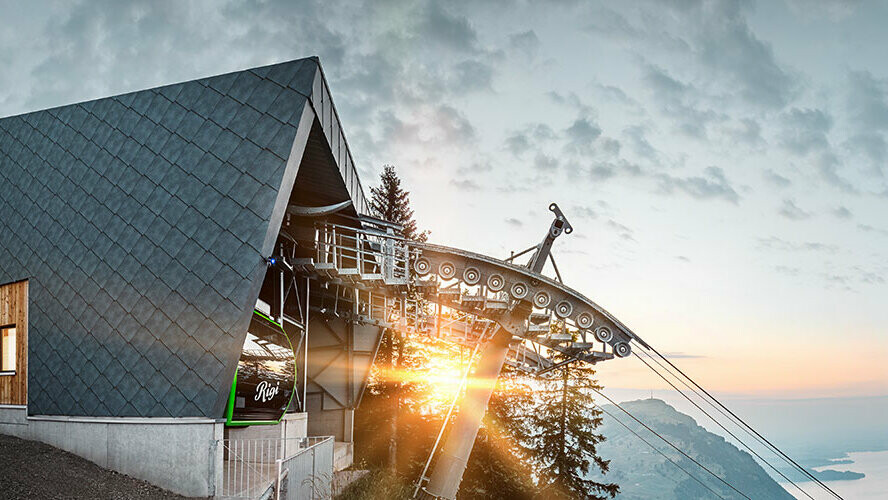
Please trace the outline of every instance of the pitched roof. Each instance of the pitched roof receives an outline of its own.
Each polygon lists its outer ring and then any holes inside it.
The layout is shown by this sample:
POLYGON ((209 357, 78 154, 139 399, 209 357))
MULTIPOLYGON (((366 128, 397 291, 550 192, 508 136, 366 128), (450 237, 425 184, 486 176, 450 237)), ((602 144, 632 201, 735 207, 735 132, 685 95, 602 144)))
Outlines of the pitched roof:
POLYGON ((0 119, 0 283, 30 278, 29 378, 29 413, 107 416, 195 416, 220 417, 265 269, 264 257, 271 251, 311 126, 321 126, 346 190, 360 208, 366 203, 317 59, 309 58, 0 119))

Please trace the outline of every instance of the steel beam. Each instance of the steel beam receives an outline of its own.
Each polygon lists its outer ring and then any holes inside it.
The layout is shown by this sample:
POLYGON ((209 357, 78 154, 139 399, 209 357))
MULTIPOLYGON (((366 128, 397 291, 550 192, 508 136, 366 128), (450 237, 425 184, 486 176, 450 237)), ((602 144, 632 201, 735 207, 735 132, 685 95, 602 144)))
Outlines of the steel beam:
POLYGON ((483 417, 509 350, 512 335, 501 327, 480 355, 474 377, 474 383, 468 384, 451 432, 444 444, 432 472, 428 486, 423 489, 423 498, 432 498, 455 499, 483 417))

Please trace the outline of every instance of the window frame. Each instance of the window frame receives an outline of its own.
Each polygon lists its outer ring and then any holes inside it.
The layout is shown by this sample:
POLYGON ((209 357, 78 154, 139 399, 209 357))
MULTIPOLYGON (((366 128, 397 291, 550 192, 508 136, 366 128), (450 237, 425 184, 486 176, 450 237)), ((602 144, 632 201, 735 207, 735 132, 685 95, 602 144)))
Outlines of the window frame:
POLYGON ((17 354, 18 336, 18 329, 16 324, 10 324, 6 325, 0 325, 0 368, 2 368, 3 346, 2 335, 5 330, 14 330, 15 334, 14 351, 15 369, 11 370, 4 370, 0 369, 0 376, 13 376, 17 375, 18 361, 17 354))

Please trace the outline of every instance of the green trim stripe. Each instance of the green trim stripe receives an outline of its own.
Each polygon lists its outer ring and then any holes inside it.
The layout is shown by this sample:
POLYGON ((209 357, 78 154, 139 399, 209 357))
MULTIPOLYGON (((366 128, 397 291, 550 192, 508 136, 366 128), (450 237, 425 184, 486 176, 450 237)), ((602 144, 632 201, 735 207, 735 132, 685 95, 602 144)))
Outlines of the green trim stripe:
POLYGON ((296 391, 297 371, 295 355, 296 355, 288 335, 281 324, 275 321, 259 311, 254 309, 254 314, 259 316, 264 319, 279 327, 287 340, 294 357, 294 385, 291 391, 291 395, 286 408, 279 419, 272 421, 237 421, 233 420, 233 415, 236 393, 237 378, 240 367, 236 368, 234 377, 232 381, 226 414, 226 426, 230 426, 235 427, 239 426, 260 425, 276 425, 281 421, 287 410, 292 402, 293 397, 296 391))

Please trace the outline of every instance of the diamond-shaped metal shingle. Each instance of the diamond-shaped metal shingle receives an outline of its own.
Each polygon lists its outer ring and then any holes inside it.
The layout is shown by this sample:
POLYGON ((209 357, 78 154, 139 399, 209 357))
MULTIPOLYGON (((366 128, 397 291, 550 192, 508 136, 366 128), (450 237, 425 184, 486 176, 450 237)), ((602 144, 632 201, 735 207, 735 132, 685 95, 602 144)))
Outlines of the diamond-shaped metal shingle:
POLYGON ((317 60, 308 59, 116 96, 0 120, 0 229, 12 236, 0 239, 0 284, 24 278, 30 279, 29 413, 110 416, 180 416, 221 417, 221 409, 214 406, 229 389, 257 285, 264 275, 262 247, 299 120, 318 76, 317 60))

